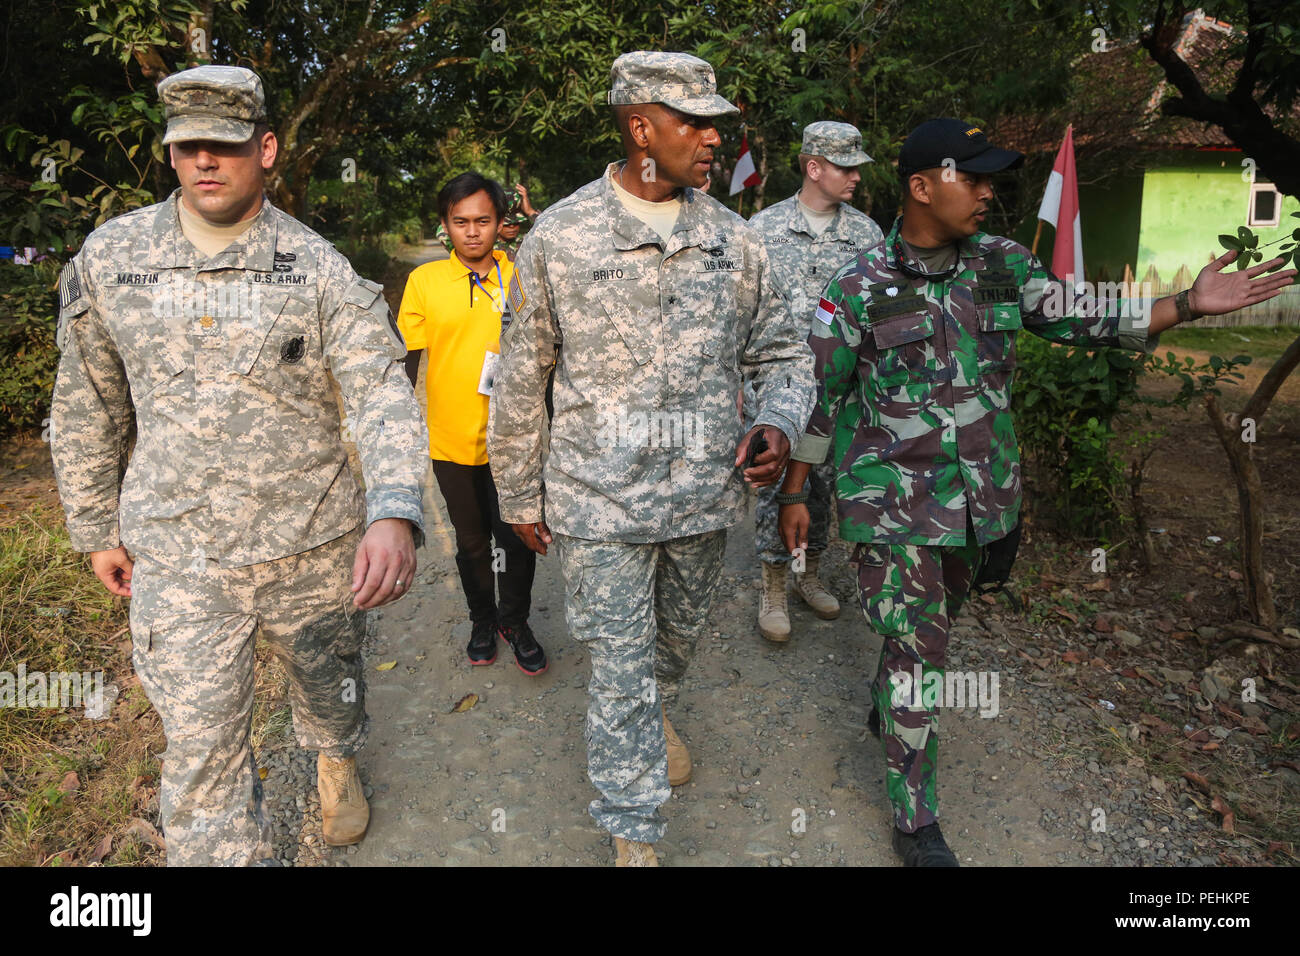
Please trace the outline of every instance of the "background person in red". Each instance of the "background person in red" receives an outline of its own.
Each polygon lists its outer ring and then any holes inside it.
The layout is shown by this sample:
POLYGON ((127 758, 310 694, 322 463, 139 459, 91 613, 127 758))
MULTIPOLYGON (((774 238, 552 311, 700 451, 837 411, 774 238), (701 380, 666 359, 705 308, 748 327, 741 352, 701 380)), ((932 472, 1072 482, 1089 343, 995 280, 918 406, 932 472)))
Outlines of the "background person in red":
POLYGON ((503 305, 514 267, 504 252, 493 249, 508 204, 499 183, 468 171, 444 184, 437 197, 440 219, 454 246, 450 258, 421 265, 410 274, 397 321, 409 349, 405 369, 414 387, 422 355, 427 349, 430 361, 426 374, 430 455, 434 473, 456 535, 456 561, 470 614, 472 634, 466 651, 472 665, 487 665, 496 661, 498 633, 512 646, 519 668, 531 676, 546 671, 548 659, 527 625, 536 557, 500 519, 497 495, 486 453, 487 408, 499 352, 503 305))

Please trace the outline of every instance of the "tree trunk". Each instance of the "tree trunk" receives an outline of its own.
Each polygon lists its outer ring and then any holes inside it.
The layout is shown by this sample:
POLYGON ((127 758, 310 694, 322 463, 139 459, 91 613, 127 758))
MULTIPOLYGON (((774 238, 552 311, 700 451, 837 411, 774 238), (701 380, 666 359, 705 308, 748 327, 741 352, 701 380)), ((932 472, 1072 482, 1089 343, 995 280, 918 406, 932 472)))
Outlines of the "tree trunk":
POLYGON ((1242 441, 1241 424, 1248 419, 1253 421, 1256 435, 1273 399, 1281 385, 1300 363, 1300 337, 1296 338, 1263 377, 1239 415, 1225 414, 1213 394, 1206 397, 1207 412, 1227 455, 1238 490, 1240 512, 1242 569, 1248 605, 1253 621, 1271 630, 1276 630, 1277 616, 1271 586, 1263 565, 1263 495, 1258 469, 1252 455, 1253 443, 1242 441))
POLYGON ((1239 417, 1234 414, 1225 414, 1218 404, 1216 396, 1210 394, 1206 399, 1206 408, 1211 422, 1227 455, 1238 494, 1240 527, 1241 565, 1249 614, 1252 620, 1271 631, 1276 629, 1277 618, 1270 581, 1263 565, 1263 493, 1258 469, 1252 455, 1253 443, 1242 440, 1239 417))

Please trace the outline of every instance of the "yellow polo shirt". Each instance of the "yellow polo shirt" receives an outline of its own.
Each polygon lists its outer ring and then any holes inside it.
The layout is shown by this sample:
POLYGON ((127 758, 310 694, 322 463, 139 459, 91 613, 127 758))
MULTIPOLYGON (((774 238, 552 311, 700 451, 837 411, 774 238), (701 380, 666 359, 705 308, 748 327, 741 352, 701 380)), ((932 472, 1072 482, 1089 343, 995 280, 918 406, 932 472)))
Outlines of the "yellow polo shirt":
POLYGON ((449 259, 426 263, 411 271, 399 310, 398 325, 409 350, 428 350, 426 377, 430 458, 468 465, 487 464, 486 437, 490 398, 478 392, 486 352, 499 353, 502 304, 515 267, 503 251, 492 251, 497 266, 490 269, 488 277, 472 283, 471 272, 453 252, 449 259))

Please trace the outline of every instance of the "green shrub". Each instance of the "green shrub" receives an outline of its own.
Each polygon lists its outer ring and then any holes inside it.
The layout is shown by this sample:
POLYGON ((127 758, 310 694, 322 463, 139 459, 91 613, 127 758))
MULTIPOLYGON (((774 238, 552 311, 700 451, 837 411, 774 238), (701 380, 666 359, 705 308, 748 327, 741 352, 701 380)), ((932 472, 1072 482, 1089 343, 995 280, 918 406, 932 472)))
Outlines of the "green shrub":
POLYGON ((1115 533, 1124 516, 1126 462, 1115 441, 1114 417, 1137 400, 1137 384, 1145 356, 1121 350, 1055 346, 1027 333, 1018 337, 1018 372, 1012 392, 1012 404, 1027 483, 1033 483, 1037 499, 1028 495, 1026 505, 1072 537, 1107 538, 1115 533))
POLYGON ((49 414, 58 356, 55 340, 58 301, 57 288, 59 263, 49 259, 31 266, 17 266, 6 260, 0 260, 0 437, 21 430, 39 427, 49 414))

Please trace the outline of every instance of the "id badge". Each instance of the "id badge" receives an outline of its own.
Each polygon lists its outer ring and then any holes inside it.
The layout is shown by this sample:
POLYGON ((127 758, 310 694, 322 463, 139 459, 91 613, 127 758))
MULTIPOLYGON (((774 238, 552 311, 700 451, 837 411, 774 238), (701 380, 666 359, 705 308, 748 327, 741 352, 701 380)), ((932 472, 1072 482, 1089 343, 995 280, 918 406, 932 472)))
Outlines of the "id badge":
POLYGON ((478 386, 478 393, 487 396, 492 395, 495 376, 499 360, 499 353, 490 351, 486 352, 478 386))

